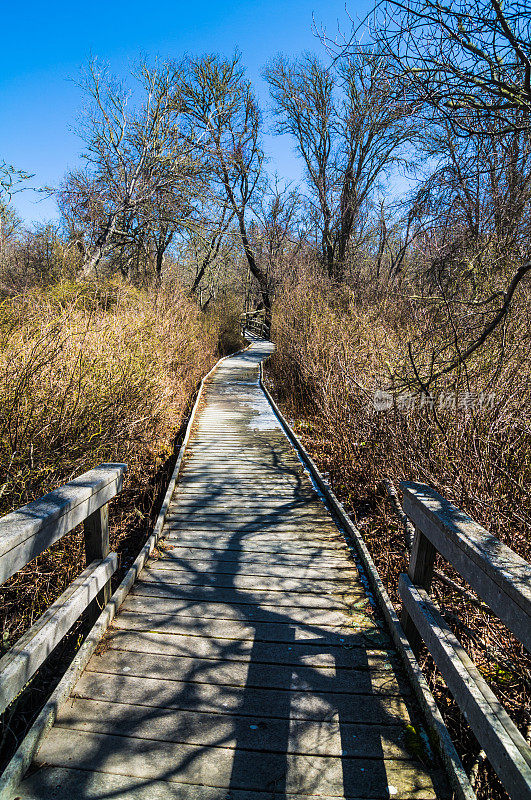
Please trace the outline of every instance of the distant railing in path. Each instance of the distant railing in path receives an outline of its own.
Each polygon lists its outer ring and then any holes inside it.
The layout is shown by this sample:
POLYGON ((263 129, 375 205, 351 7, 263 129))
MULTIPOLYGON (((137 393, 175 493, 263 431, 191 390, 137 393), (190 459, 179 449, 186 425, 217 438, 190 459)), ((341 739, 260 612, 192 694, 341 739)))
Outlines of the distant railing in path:
POLYGON ((487 531, 429 487, 421 484, 403 483, 404 511, 415 526, 415 537, 407 575, 400 575, 399 590, 403 604, 402 625, 414 651, 424 642, 459 707, 511 798, 518 800, 531 799, 531 749, 453 633, 428 593, 432 581, 436 554, 440 553, 457 571, 526 648, 531 651, 531 566, 487 531))
POLYGON ((266 309, 260 309, 253 311, 248 311, 242 314, 240 318, 240 331, 243 336, 246 330, 258 337, 264 339, 269 339, 271 328, 271 312, 266 309))
POLYGON ((87 568, 76 578, 53 604, 0 660, 0 714, 6 709, 87 608, 94 601, 91 613, 96 618, 98 610, 110 599, 110 580, 118 565, 117 555, 109 551, 108 502, 121 491, 126 464, 102 464, 40 499, 0 518, 0 585, 79 524, 83 522, 87 568))

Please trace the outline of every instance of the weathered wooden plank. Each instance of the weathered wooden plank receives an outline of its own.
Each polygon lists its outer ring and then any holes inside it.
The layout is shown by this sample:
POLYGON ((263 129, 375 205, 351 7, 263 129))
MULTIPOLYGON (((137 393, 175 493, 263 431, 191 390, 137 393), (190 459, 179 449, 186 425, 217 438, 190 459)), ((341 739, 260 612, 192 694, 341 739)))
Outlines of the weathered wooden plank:
POLYGON ((265 477, 271 476, 279 480, 285 477, 290 478, 295 478, 303 475, 303 469, 298 460, 292 464, 278 465, 272 460, 268 463, 245 464, 244 462, 228 461, 226 465, 214 460, 210 461, 202 458, 188 460, 183 469, 184 475, 240 475, 243 471, 247 477, 252 477, 256 474, 265 477))
POLYGON ((185 520, 196 518, 200 519, 208 517, 212 521, 218 518, 222 520, 233 518, 277 522, 284 521, 300 523, 305 522, 317 526, 323 523, 330 525, 333 521, 330 515, 318 505, 311 501, 290 498, 281 502, 276 499, 272 502, 265 501, 261 503, 254 501, 252 497, 230 501, 226 497, 218 499, 214 494, 205 493, 202 497, 192 502, 171 504, 170 513, 171 517, 179 517, 185 520))
POLYGON ((211 525, 197 526, 189 522, 182 526, 172 523, 167 525, 164 530, 164 537, 169 543, 196 544, 201 541, 210 546, 221 545, 225 544, 240 547, 269 548, 273 554, 275 546, 286 548, 286 552, 294 551, 303 552, 308 551, 311 558, 311 552, 329 550, 347 552, 348 548, 344 539, 337 531, 314 539, 299 527, 288 526, 284 530, 276 526, 268 529, 264 526, 241 525, 235 524, 215 527, 211 525))
POLYGON ((322 542, 345 543, 342 535, 329 519, 320 520, 311 518, 283 517, 281 513, 275 516, 257 514, 235 515, 231 518, 229 514, 216 516, 210 516, 205 514, 189 515, 172 514, 166 522, 166 530, 177 532, 189 532, 204 531, 227 536, 233 533, 245 533, 248 537, 256 540, 263 538, 302 539, 310 544, 318 544, 322 542))
POLYGON ((300 559, 306 555, 309 562, 318 566, 325 560, 332 564, 352 564, 351 550, 343 541, 308 543, 304 540, 292 539, 288 537, 269 539, 256 537, 250 533, 235 532, 221 535, 219 531, 199 531, 165 531, 160 552, 168 551, 177 556, 194 553, 204 558, 211 556, 216 564, 224 556, 228 561, 231 557, 238 562, 241 557, 243 563, 254 556, 262 558, 269 556, 271 560, 280 562, 289 558, 300 559), (216 538, 210 538, 209 533, 214 534, 216 538))
POLYGON ((4 516, 0 520, 0 583, 2 583, 26 564, 112 499, 121 490, 126 464, 103 464, 40 499, 4 516))
MULTIPOLYGON (((179 496, 192 496, 196 497, 199 493, 207 499, 218 497, 239 497, 246 500, 255 497, 258 506, 260 498, 267 497, 295 499, 305 499, 304 494, 301 496, 301 485, 297 482, 281 484, 276 484, 269 481, 247 480, 238 481, 231 478, 217 480, 199 481, 184 476, 179 484, 179 496)), ((303 492, 307 487, 302 487, 303 492)))
POLYGON ((166 533, 160 547, 176 552, 203 554, 215 554, 216 559, 222 556, 227 559, 231 557, 244 560, 254 557, 269 557, 273 560, 285 559, 293 557, 299 559, 305 556, 313 562, 319 563, 323 558, 330 562, 336 563, 345 562, 350 555, 348 547, 325 548, 318 546, 294 546, 292 542, 260 546, 259 542, 255 543, 247 537, 241 540, 224 545, 223 543, 217 545, 202 541, 201 536, 197 535, 188 541, 184 541, 181 534, 173 536, 166 533))
POLYGON ((239 507, 274 511, 280 509, 288 510, 301 508, 310 509, 317 505, 317 500, 308 494, 303 497, 295 496, 293 492, 287 492, 280 495, 273 493, 262 495, 258 502, 255 496, 238 496, 226 494, 218 497, 215 493, 208 495, 202 493, 198 495, 182 494, 176 495, 172 504, 172 508, 185 510, 204 507, 212 508, 238 510, 239 507))
POLYGON ((407 789, 411 798, 435 797, 429 776, 421 765, 400 761, 379 759, 367 769, 367 759, 322 757, 291 754, 260 753, 258 757, 252 759, 247 751, 242 751, 242 757, 237 759, 232 749, 220 747, 212 751, 199 746, 82 732, 55 727, 46 738, 39 753, 38 762, 55 766, 69 766, 74 764, 84 769, 131 775, 138 777, 248 790, 261 790, 279 783, 285 785, 288 792, 317 794, 325 791, 338 797, 356 791, 359 798, 381 797, 384 791, 389 792, 389 785, 401 791, 407 789))
MULTIPOLYGON (((54 767, 42 767, 38 772, 28 775, 19 791, 20 800, 63 800, 67 797, 71 800, 102 800, 107 797, 116 800, 192 800, 227 800, 227 788, 195 785, 105 773, 54 767)), ((251 796, 247 790, 230 789, 230 800, 338 800, 336 795, 333 799, 330 794, 309 795, 278 793, 273 789, 265 791, 253 791, 251 796)), ((398 800, 411 797, 408 793, 401 792, 392 796, 398 800)), ((429 800, 430 794, 417 794, 417 800, 429 800)), ((344 796, 344 800, 359 800, 359 794, 353 796, 344 796)), ((388 795, 380 795, 379 800, 389 797, 388 795)))
POLYGON ((319 567, 323 560, 335 563, 339 561, 352 564, 350 548, 343 539, 325 538, 313 541, 302 535, 292 535, 292 531, 287 532, 234 530, 199 529, 165 529, 161 548, 173 554, 191 551, 201 552, 208 551, 204 556, 211 554, 213 559, 223 555, 240 555, 243 559, 252 557, 255 553, 263 557, 270 555, 272 562, 277 559, 293 557, 300 559, 306 555, 308 561, 316 563, 319 567))
POLYGON ((285 719, 269 718, 266 724, 249 723, 249 718, 236 715, 166 709, 157 709, 148 714, 144 707, 90 700, 78 699, 60 710, 56 724, 61 727, 87 732, 91 732, 213 747, 239 748, 250 751, 265 751, 281 753, 300 753, 319 756, 381 758, 412 760, 404 744, 404 725, 339 724, 339 718, 320 722, 291 720, 287 726, 285 719))
POLYGON ((184 488, 192 487, 203 489, 207 491, 220 488, 234 488, 245 491, 254 491, 259 495, 264 488, 271 490, 297 491, 301 488, 307 488, 308 484, 299 477, 249 476, 245 474, 241 475, 226 475, 222 473, 202 477, 184 472, 179 481, 179 485, 184 488))
POLYGON ((11 703, 91 602, 106 584, 117 567, 118 561, 116 554, 111 554, 104 560, 94 562, 71 583, 67 589, 19 640, 0 661, 0 714, 11 703))
POLYGON ((280 592, 311 594, 327 594, 341 592, 350 588, 353 583, 348 579, 325 580, 318 578, 300 578, 272 577, 261 578, 260 576, 233 575, 204 573, 189 570, 161 569, 156 563, 143 570, 142 577, 143 582, 154 582, 161 584, 192 586, 213 586, 221 588, 231 588, 256 591, 280 592))
POLYGON ((183 635, 144 631, 134 631, 111 629, 105 639, 104 647, 127 651, 166 655, 177 657, 189 657, 194 656, 199 659, 249 662, 252 658, 253 663, 266 663, 334 667, 338 669, 370 669, 374 667, 381 670, 400 666, 393 651, 382 649, 371 649, 367 642, 360 637, 347 647, 340 643, 327 644, 325 649, 318 640, 294 641, 281 643, 253 641, 249 639, 237 640, 230 645, 213 637, 204 636, 200 638, 183 635))
POLYGON ((305 503, 312 502, 314 498, 300 489, 291 487, 284 489, 267 491, 262 488, 259 493, 251 487, 245 487, 236 485, 221 487, 215 487, 211 490, 198 488, 193 485, 186 487, 180 486, 175 495, 175 502, 180 502, 181 499, 190 502, 199 502, 208 503, 212 501, 236 501, 244 503, 252 503, 258 506, 262 504, 305 503))
POLYGON ((408 690, 403 678, 392 670, 370 670, 340 669, 301 664, 294 668, 290 665, 253 662, 252 668, 244 661, 198 660, 192 654, 189 658, 139 653, 133 658, 131 652, 113 649, 93 657, 86 668, 88 672, 97 672, 112 675, 127 675, 131 677, 172 680, 181 683, 191 684, 202 683, 262 689, 277 688, 281 691, 303 691, 353 695, 363 694, 405 695, 408 690))
POLYGON ((310 560, 307 556, 290 553, 279 553, 271 558, 270 553, 259 553, 252 555, 231 550, 226 551, 215 549, 209 555, 192 547, 188 549, 174 546, 164 541, 160 541, 159 556, 155 556, 153 563, 160 564, 162 570, 168 564, 177 564, 187 569, 203 569, 215 572, 240 572, 244 575, 260 574, 277 575, 283 574, 312 576, 316 573, 324 576, 329 575, 331 579, 336 575, 350 575, 356 580, 360 578, 355 562, 347 557, 349 552, 341 551, 342 558, 329 559, 322 556, 310 560))
POLYGON ((251 445, 242 450, 238 443, 232 446, 219 444, 201 445, 196 445, 192 442, 189 448, 189 456, 186 464, 196 459, 214 463, 215 459, 219 461, 220 457, 227 458, 229 462, 246 464, 263 463, 268 464, 277 463, 281 466, 300 467, 300 462, 288 451, 283 452, 279 446, 273 451, 251 445))
MULTIPOLYGON (((270 621, 274 618, 280 619, 277 606, 273 604, 269 607, 260 606, 252 603, 231 604, 219 602, 191 602, 187 600, 179 600, 173 597, 142 596, 141 592, 137 592, 129 596, 123 607, 123 611, 134 611, 138 613, 176 615, 183 617, 218 618, 253 621, 270 621)), ((283 613, 288 615, 286 622, 300 624, 310 624, 314 626, 324 626, 337 625, 345 622, 346 611, 292 605, 283 607, 283 613)), ((364 599, 353 604, 353 611, 363 609, 364 599)))
POLYGON ((257 434, 250 436, 230 436, 227 438, 220 436, 216 436, 212 438, 206 433, 204 435, 199 432, 195 436, 192 444, 197 443, 201 447, 208 448, 211 452, 237 449, 257 453, 261 451, 265 444, 271 448, 273 447, 277 450, 285 446, 285 440, 282 433, 275 433, 274 430, 272 435, 268 436, 267 441, 264 437, 257 434))
MULTIPOLYGON (((206 601, 223 603, 236 606, 242 604, 249 604, 258 605, 264 608, 270 607, 280 609, 293 607, 294 600, 290 593, 246 591, 231 589, 185 586, 144 582, 140 580, 133 590, 133 594, 154 597, 164 597, 187 601, 193 603, 206 601)), ((298 594, 296 598, 296 607, 314 609, 331 609, 340 610, 348 614, 355 603, 360 601, 363 596, 357 588, 351 591, 339 592, 324 596, 317 594, 298 594)))
POLYGON ((440 553, 446 558, 529 650, 531 650, 531 566, 487 531, 429 487, 421 484, 405 483, 401 485, 404 492, 404 511, 440 553))
POLYGON ((259 556, 269 555, 273 559, 293 556, 299 558, 306 554, 310 562, 320 563, 323 558, 334 562, 346 561, 350 556, 350 549, 341 542, 333 542, 331 547, 328 542, 308 544, 303 540, 262 539, 236 532, 227 538, 209 539, 207 531, 200 530, 196 532, 165 532, 163 546, 171 546, 172 553, 193 551, 197 553, 223 555, 240 555, 244 558, 250 558, 255 554, 259 556))
POLYGON ((276 514, 245 513, 235 514, 231 517, 230 513, 214 515, 196 513, 189 514, 178 514, 172 513, 167 520, 167 528, 174 531, 185 530, 195 531, 200 530, 223 531, 227 532, 244 530, 248 533, 255 533, 259 535, 271 534, 275 536, 291 533, 305 534, 304 539, 317 541, 322 540, 343 541, 342 537, 330 518, 319 518, 311 516, 284 515, 280 512, 276 514))
POLYGON ((402 599, 449 688, 493 766, 511 797, 522 799, 531 797, 531 750, 506 712, 454 635, 425 591, 414 586, 406 575, 401 575, 399 588, 402 599))
POLYGON ((373 687, 368 691, 348 695, 326 691, 281 691, 277 688, 249 688, 242 692, 241 686, 221 683, 189 683, 157 678, 138 677, 122 674, 118 680, 112 680, 107 673, 86 671, 76 686, 75 697, 143 706, 147 708, 165 708, 220 713, 234 713, 245 716, 264 718, 287 718, 323 721, 338 718, 339 713, 343 723, 366 723, 368 719, 373 724, 400 724, 396 721, 409 719, 403 695, 383 692, 375 692, 373 687))
POLYGON ((379 642, 388 647, 388 639, 364 613, 351 618, 345 618, 345 623, 336 627, 297 625, 296 621, 288 618, 277 621, 252 623, 241 621, 176 617, 169 618, 164 615, 148 614, 123 611, 115 621, 115 627, 119 629, 153 631, 200 636, 206 635, 236 641, 240 639, 252 639, 256 641, 291 642, 296 634, 297 641, 320 640, 325 648, 329 644, 338 644, 353 645, 357 637, 365 637, 359 641, 372 642, 374 647, 379 642))
MULTIPOLYGON (((205 515, 225 518, 228 514, 236 516, 256 516, 258 511, 260 517, 277 517, 285 514, 298 519, 300 515, 293 512, 301 511, 300 517, 313 516, 313 501, 290 500, 280 500, 276 499, 268 501, 264 499, 258 504, 251 498, 244 499, 238 498, 232 499, 211 497, 207 498, 203 495, 192 500, 186 500, 180 499, 173 504, 170 509, 172 516, 181 516, 186 519, 194 515, 205 515)), ((319 518, 330 520, 330 516, 320 516, 319 518)))
POLYGON ((324 549, 317 551, 312 550, 307 556, 311 566, 305 570, 298 564, 304 548, 289 547, 287 551, 277 548, 270 551, 264 547, 249 546, 249 542, 243 542, 239 548, 235 541, 231 547, 224 548, 218 541, 210 547, 209 543, 195 544, 185 541, 180 547, 177 541, 170 551, 173 559, 158 559, 153 562, 153 568, 166 572, 187 572, 191 575, 217 577, 227 580, 221 576, 235 576, 264 578, 271 577, 277 581, 288 580, 281 573, 290 569, 290 559, 293 559, 292 573, 295 579, 303 580, 307 578, 307 585, 324 580, 330 582, 337 576, 338 580, 336 586, 342 588, 348 584, 352 587, 356 584, 361 585, 352 565, 348 558, 348 551, 324 549), (265 574, 268 567, 258 562, 251 569, 250 560, 255 554, 257 558, 264 558, 269 555, 278 562, 278 567, 271 567, 269 575, 265 574), (329 556, 330 566, 322 569, 320 564, 329 556), (209 554, 212 558, 209 562, 205 563, 209 554), (199 565, 203 565, 205 569, 199 569, 199 565))
POLYGON ((214 556, 210 559, 173 553, 171 548, 161 550, 162 555, 152 560, 153 567, 160 569, 178 569, 202 572, 206 572, 210 574, 233 574, 280 577, 306 578, 310 580, 315 577, 321 577, 330 580, 350 578, 351 582, 359 581, 359 574, 354 562, 348 562, 345 558, 336 564, 330 564, 327 559, 322 559, 318 562, 303 558, 287 556, 272 560, 270 556, 263 558, 254 558, 242 557, 226 558, 223 551, 218 559, 214 556))
POLYGON ((295 471, 300 475, 300 462, 294 457, 285 457, 281 454, 265 451, 261 454, 258 450, 253 454, 241 455, 231 454, 227 450, 220 458, 220 451, 211 451, 191 454, 188 459, 184 468, 185 472, 196 469, 214 470, 220 471, 222 464, 239 472, 248 470, 255 471, 272 471, 277 475, 281 472, 295 471))

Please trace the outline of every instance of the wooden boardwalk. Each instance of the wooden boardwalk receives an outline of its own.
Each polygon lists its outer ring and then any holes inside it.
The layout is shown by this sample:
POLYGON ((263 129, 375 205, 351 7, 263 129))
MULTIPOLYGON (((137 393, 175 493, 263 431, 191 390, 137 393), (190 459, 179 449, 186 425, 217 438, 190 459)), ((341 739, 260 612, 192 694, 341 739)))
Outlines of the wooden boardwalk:
POLYGON ((40 748, 35 765, 14 796, 24 799, 115 800, 277 800, 313 798, 427 799, 446 796, 439 773, 432 773, 405 748, 405 732, 413 712, 411 698, 390 643, 373 618, 358 571, 340 532, 319 498, 259 385, 259 363, 271 350, 271 344, 257 341, 246 351, 221 362, 208 383, 157 554, 148 563, 40 748))

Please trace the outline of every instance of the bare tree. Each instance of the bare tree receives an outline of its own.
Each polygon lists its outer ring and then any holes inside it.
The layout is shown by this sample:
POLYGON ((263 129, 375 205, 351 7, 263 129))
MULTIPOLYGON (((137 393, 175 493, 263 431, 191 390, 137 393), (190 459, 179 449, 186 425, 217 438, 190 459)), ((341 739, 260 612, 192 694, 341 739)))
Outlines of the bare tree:
POLYGON ((334 141, 337 119, 334 92, 335 83, 332 75, 313 54, 307 54, 292 62, 284 56, 277 57, 265 71, 265 77, 269 84, 274 103, 273 112, 278 120, 276 129, 279 134, 289 134, 295 139, 297 150, 305 164, 310 193, 310 201, 319 218, 322 260, 330 275, 334 270, 334 256, 333 225, 336 188, 336 163, 334 141))
POLYGON ((497 132, 530 130, 531 92, 531 8, 527 0, 512 0, 506 4, 496 0, 453 0, 445 3, 438 0, 384 0, 376 4, 371 26, 372 35, 389 59, 391 75, 401 83, 408 96, 415 101, 422 99, 423 103, 445 116, 456 132, 466 136, 472 130, 480 130, 475 121, 497 120, 497 132))
POLYGON ((258 260, 249 237, 249 223, 252 216, 252 203, 262 189, 264 156, 261 144, 261 116, 250 84, 245 78, 240 55, 236 53, 230 60, 214 55, 187 59, 176 69, 181 75, 179 90, 183 115, 188 122, 188 140, 194 142, 210 181, 210 200, 220 206, 220 216, 225 205, 234 216, 240 241, 251 273, 258 284, 264 305, 269 309, 271 302, 267 276, 258 260))
POLYGON ((415 140, 430 174, 420 182, 407 218, 417 233, 417 264, 428 272, 429 283, 421 301, 429 306, 430 331, 409 345, 410 363, 416 383, 426 393, 443 375, 461 374, 489 338, 493 346, 497 333, 503 359, 505 330, 521 284, 531 269, 527 235, 529 220, 529 145, 531 97, 530 4, 514 0, 503 7, 498 0, 381 0, 368 18, 370 35, 365 46, 359 44, 360 27, 354 27, 351 39, 338 45, 325 40, 337 63, 363 52, 373 53, 375 48, 386 57, 388 78, 402 94, 422 135, 415 140))
MULTIPOLYGON (((231 225, 235 215, 234 209, 225 203, 221 203, 221 209, 219 203, 204 203, 201 210, 202 216, 200 222, 191 233, 191 237, 194 241, 196 257, 196 271, 190 291, 191 296, 195 294, 200 290, 205 277, 219 258, 222 247, 229 237, 231 225)), ((210 280, 211 289, 208 297, 213 297, 212 280, 210 280)))
POLYGON ((93 61, 89 65, 82 85, 89 101, 82 120, 81 132, 86 144, 85 158, 88 169, 72 173, 63 186, 61 202, 71 220, 77 217, 78 227, 89 226, 91 235, 84 257, 82 276, 87 277, 93 275, 112 242, 137 236, 128 229, 127 223, 140 216, 146 219, 150 209, 160 209, 166 197, 174 198, 180 187, 189 186, 197 171, 191 156, 192 148, 179 133, 178 117, 179 109, 176 94, 176 77, 168 65, 152 69, 144 62, 136 76, 141 102, 136 108, 130 92, 93 61))
POLYGON ((420 183, 415 196, 416 214, 426 219, 428 227, 436 228, 439 242, 439 263, 446 247, 449 262, 461 259, 469 262, 468 274, 475 285, 503 272, 516 259, 527 259, 529 252, 529 228, 531 209, 531 143, 526 134, 515 130, 500 135, 495 121, 476 119, 470 122, 478 131, 465 137, 457 137, 445 118, 437 125, 433 124, 425 130, 422 149, 427 161, 434 166, 428 178, 420 183))
POLYGON ((305 163, 311 203, 319 224, 321 257, 330 277, 339 278, 344 271, 349 244, 357 220, 384 172, 400 160, 400 147, 411 138, 412 132, 409 122, 409 108, 403 102, 400 93, 387 76, 385 59, 381 55, 358 52, 327 68, 313 55, 307 54, 294 61, 279 56, 264 72, 273 96, 278 133, 290 133, 295 139, 298 151, 305 163))
POLYGON ((306 231, 302 217, 303 201, 298 189, 283 184, 276 175, 269 183, 266 192, 261 195, 258 202, 254 205, 255 219, 252 226, 251 235, 255 252, 260 253, 260 261, 268 276, 271 288, 274 292, 276 284, 290 272, 292 263, 300 250, 305 239, 306 231))
POLYGON ((13 194, 20 191, 25 188, 23 184, 33 176, 25 171, 17 169, 3 160, 0 160, 0 208, 5 208, 12 198, 13 194))

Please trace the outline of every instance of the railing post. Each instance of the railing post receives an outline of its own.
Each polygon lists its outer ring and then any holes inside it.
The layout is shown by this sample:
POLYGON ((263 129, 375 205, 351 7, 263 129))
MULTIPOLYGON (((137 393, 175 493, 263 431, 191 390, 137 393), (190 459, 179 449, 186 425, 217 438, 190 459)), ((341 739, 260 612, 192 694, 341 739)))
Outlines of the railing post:
MULTIPOLYGON (((422 532, 419 527, 415 526, 415 535, 407 573, 413 584, 429 591, 433 577, 435 559, 437 552, 433 545, 422 532)), ((403 607, 400 620, 402 627, 415 654, 419 651, 422 641, 416 627, 407 612, 403 607)))
MULTIPOLYGON (((86 518, 84 522, 84 532, 86 563, 87 567, 93 560, 101 560, 107 557, 110 551, 109 534, 108 507, 108 503, 98 509, 86 518)), ((111 596, 111 581, 109 580, 98 594, 89 607, 88 614, 91 621, 95 622, 101 610, 109 600, 111 596)))

